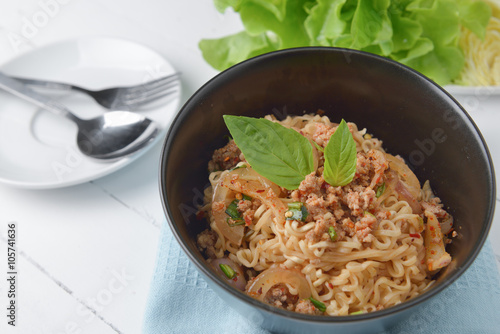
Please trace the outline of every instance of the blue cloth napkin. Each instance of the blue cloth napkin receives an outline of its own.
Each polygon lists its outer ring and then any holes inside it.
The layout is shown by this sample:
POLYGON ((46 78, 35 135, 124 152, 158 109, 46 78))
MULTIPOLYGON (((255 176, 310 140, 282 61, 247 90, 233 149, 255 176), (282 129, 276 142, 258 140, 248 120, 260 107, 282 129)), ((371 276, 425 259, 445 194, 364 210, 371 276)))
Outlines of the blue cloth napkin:
MULTIPOLYGON (((162 228, 156 267, 152 281, 144 319, 143 333, 148 334, 172 333, 247 334, 270 333, 253 325, 222 301, 207 284, 181 249, 171 232, 168 224, 164 222, 162 228)), ((442 292, 439 297, 431 301, 408 318, 389 330, 379 334, 443 334, 480 333, 491 334, 500 333, 500 277, 490 244, 488 241, 470 268, 453 284, 442 292)))

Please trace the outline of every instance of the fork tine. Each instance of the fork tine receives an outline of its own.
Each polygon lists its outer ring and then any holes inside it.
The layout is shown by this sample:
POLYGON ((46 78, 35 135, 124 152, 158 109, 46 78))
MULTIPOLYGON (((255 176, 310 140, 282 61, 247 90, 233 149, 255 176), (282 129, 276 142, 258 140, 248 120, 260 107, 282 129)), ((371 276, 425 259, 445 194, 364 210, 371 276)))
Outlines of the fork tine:
POLYGON ((168 96, 172 95, 177 92, 178 92, 177 87, 176 85, 173 89, 160 91, 155 95, 151 95, 146 98, 142 99, 129 100, 125 101, 120 101, 122 102, 114 107, 123 108, 133 108, 137 107, 141 105, 147 104, 168 96))
POLYGON ((142 91, 147 91, 156 87, 159 86, 170 83, 179 81, 178 80, 180 75, 180 73, 175 73, 170 75, 158 78, 140 85, 134 86, 132 86, 125 88, 124 93, 126 95, 139 92, 142 91))
POLYGON ((135 96, 134 98, 122 99, 123 103, 133 104, 140 103, 146 103, 150 100, 156 98, 154 97, 158 96, 171 94, 177 91, 177 84, 176 86, 172 86, 167 88, 168 89, 158 89, 153 92, 148 92, 148 94, 147 95, 143 95, 135 96))
POLYGON ((151 96, 155 96, 156 94, 175 89, 175 88, 179 86, 177 82, 172 82, 157 86, 152 89, 145 91, 140 91, 133 93, 126 94, 125 96, 122 96, 122 99, 125 103, 130 102, 130 103, 139 102, 149 99, 151 96))

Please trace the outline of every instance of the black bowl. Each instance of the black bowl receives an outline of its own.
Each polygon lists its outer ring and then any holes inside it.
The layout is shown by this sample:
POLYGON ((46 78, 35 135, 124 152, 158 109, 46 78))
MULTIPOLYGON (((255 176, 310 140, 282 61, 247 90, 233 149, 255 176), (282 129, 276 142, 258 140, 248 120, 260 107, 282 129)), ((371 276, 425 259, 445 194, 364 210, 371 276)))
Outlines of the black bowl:
POLYGON ((328 330, 346 330, 350 333, 368 333, 383 330, 409 314, 431 298, 439 298, 438 294, 458 278, 471 264, 479 252, 487 236, 493 216, 495 201, 495 183, 493 166, 487 147, 477 127, 463 108, 438 85, 408 67, 384 58, 367 53, 344 49, 315 47, 290 49, 262 55, 239 64, 219 74, 202 87, 188 100, 174 120, 163 147, 160 172, 161 196, 167 219, 174 234, 188 256, 216 292, 228 303, 253 322, 273 331, 290 333, 321 332, 328 330), (196 246, 195 237, 205 226, 195 217, 198 205, 202 205, 202 193, 208 182, 207 164, 214 149, 225 145, 224 135, 228 134, 222 115, 229 114, 257 117, 273 114, 280 118, 290 115, 316 112, 321 108, 330 119, 351 121, 383 140, 384 146, 389 152, 403 156, 420 180, 430 180, 433 188, 455 219, 455 228, 463 238, 457 237, 448 249, 454 260, 454 265, 440 274, 433 288, 412 300, 384 310, 359 315, 334 317, 305 315, 278 309, 260 302, 229 286, 211 271, 196 246))

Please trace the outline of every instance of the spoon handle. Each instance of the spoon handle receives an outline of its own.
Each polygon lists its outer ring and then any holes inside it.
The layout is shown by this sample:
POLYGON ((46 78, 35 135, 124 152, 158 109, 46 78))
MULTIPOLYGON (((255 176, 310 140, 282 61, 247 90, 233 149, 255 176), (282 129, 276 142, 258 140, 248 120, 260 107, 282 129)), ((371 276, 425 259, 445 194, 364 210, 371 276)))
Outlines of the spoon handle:
POLYGON ((50 111, 58 115, 63 116, 79 124, 82 120, 70 112, 70 110, 63 105, 56 101, 47 97, 41 95, 37 93, 19 81, 9 77, 4 74, 0 71, 0 89, 2 89, 31 103, 32 103, 43 109, 50 111))

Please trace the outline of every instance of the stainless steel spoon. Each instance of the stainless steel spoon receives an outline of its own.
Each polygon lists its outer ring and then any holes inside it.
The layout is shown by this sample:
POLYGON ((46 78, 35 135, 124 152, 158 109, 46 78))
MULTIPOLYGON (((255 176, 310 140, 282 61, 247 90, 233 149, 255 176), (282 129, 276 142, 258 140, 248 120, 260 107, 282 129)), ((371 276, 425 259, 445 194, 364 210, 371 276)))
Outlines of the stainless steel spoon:
POLYGON ((158 128, 154 122, 147 118, 136 113, 125 111, 117 111, 107 112, 100 116, 90 119, 82 119, 74 115, 68 108, 56 101, 38 94, 20 82, 5 75, 0 72, 0 88, 55 114, 66 117, 76 123, 78 127, 77 139, 77 145, 83 154, 96 159, 107 160, 120 158, 137 151, 151 141, 159 133, 158 128))

